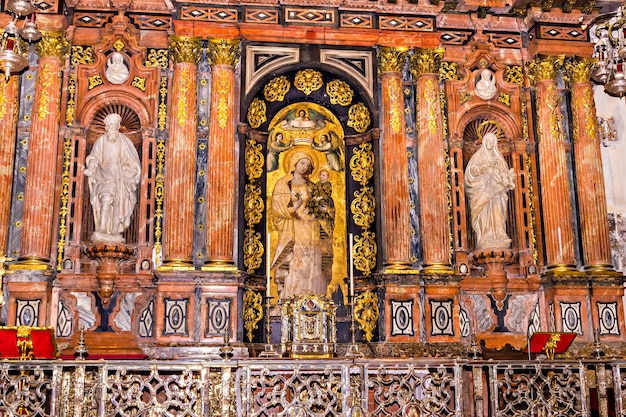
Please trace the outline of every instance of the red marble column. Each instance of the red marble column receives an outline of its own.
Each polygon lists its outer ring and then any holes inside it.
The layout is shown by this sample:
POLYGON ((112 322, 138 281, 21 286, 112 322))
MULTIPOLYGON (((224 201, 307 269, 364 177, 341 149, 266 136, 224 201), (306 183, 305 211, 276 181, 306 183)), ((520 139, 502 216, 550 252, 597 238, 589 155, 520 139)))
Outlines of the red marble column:
POLYGON ((576 180, 582 240, 583 258, 586 272, 592 274, 616 274, 612 264, 606 198, 601 156, 600 140, 597 124, 596 111, 590 74, 595 62, 589 58, 575 57, 565 65, 571 81, 574 146, 576 180))
POLYGON ((381 82, 382 146, 382 173, 383 203, 382 210, 383 216, 384 262, 385 266, 394 269, 405 269, 410 267, 410 228, 409 205, 408 166, 406 145, 404 107, 401 72, 406 62, 408 48, 399 48, 381 47, 378 56, 378 69, 381 82))
POLYGON ((0 256, 6 255, 10 216, 11 198, 15 150, 17 129, 18 103, 18 76, 12 76, 6 81, 0 78, 0 131, 3 132, 4 140, 0 140, 0 194, 4 196, 0 201, 0 256))
POLYGON ((55 209, 55 188, 58 169, 57 162, 59 139, 60 96, 62 79, 62 68, 70 46, 62 32, 43 32, 41 40, 35 45, 39 58, 33 103, 31 131, 29 142, 24 200, 23 229, 20 250, 21 254, 18 264, 11 266, 24 269, 49 269, 55 209))
POLYGON ((423 252, 423 272, 429 274, 447 274, 453 272, 450 261, 450 214, 447 201, 448 185, 442 119, 442 110, 440 102, 439 69, 444 50, 422 49, 417 47, 411 58, 410 69, 416 84, 416 105, 418 176, 418 187, 420 198, 420 222, 423 252))
POLYGON ((170 36, 170 52, 174 65, 171 94, 169 136, 166 142, 165 161, 164 199, 163 252, 163 264, 160 269, 192 269, 193 265, 194 201, 194 191, 196 164, 196 129, 197 117, 196 90, 197 84, 196 79, 197 65, 202 55, 201 38, 170 36))
POLYGON ((543 231, 547 261, 548 273, 557 274, 573 274, 577 273, 574 251, 574 238, 572 222, 572 207, 569 191, 565 141, 561 121, 562 117, 559 105, 559 95, 556 78, 557 73, 562 67, 564 58, 553 56, 538 56, 528 64, 530 75, 534 79, 536 90, 537 131, 539 146, 538 150, 539 158, 543 223, 544 227, 543 231))
POLYGON ((234 244, 237 182, 235 142, 235 110, 236 102, 235 67, 240 60, 239 39, 210 39, 207 51, 207 56, 212 69, 211 88, 211 102, 209 126, 207 184, 207 267, 212 268, 233 268, 234 260, 234 244))

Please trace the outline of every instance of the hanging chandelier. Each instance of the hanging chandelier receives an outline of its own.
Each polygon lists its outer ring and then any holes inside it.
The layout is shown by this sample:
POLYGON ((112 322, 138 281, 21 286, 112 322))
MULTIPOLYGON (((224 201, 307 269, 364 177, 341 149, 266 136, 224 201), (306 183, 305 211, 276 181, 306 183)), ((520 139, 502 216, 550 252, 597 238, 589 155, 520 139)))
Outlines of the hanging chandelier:
POLYGON ((31 0, 8 0, 6 4, 6 12, 11 15, 11 20, 3 29, 2 37, 0 41, 0 68, 6 80, 14 73, 18 73, 28 66, 28 60, 24 55, 22 43, 22 38, 30 43, 41 39, 41 34, 37 27, 35 19, 35 7, 31 0), (18 27, 18 22, 23 18, 24 22, 21 28, 18 27))

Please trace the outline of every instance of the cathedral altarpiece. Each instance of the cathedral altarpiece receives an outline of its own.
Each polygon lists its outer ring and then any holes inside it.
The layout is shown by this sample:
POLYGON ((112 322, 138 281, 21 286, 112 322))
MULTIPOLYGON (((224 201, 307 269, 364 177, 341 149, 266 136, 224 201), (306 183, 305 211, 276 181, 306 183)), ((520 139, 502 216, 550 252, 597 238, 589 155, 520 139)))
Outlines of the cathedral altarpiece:
POLYGON ((259 354, 269 320, 274 344, 281 339, 281 311, 276 302, 297 293, 302 282, 289 288, 289 279, 296 278, 294 256, 324 278, 323 290, 311 290, 332 300, 337 308, 337 341, 340 355, 350 341, 350 276, 354 275, 355 320, 359 323, 358 342, 368 342, 362 350, 372 356, 463 356, 472 339, 482 339, 488 349, 524 348, 529 331, 574 331, 583 353, 596 339, 618 345, 624 334, 621 276, 611 267, 608 231, 596 226, 603 207, 576 192, 588 185, 582 174, 593 169, 596 157, 580 148, 593 141, 595 125, 586 116, 593 108, 584 74, 589 63, 570 54, 566 59, 550 56, 521 57, 484 44, 474 45, 471 52, 430 48, 382 46, 359 47, 258 42, 210 37, 171 36, 148 47, 138 45, 138 34, 121 13, 108 24, 99 43, 83 44, 55 38, 56 45, 23 75, 17 138, 32 141, 54 114, 48 107, 55 86, 40 76, 59 71, 60 105, 57 148, 41 151, 18 143, 12 221, 34 222, 24 191, 32 188, 20 167, 59 154, 58 182, 47 192, 49 231, 54 243, 47 248, 30 233, 11 228, 8 250, 17 258, 4 278, 8 309, 4 316, 8 325, 53 326, 64 355, 71 355, 83 327, 93 355, 134 358, 217 357, 226 342, 238 359, 259 354), (129 137, 140 156, 142 174, 131 222, 120 244, 90 243, 94 225, 84 160, 105 130, 105 117, 114 112, 122 117, 120 132, 129 137), (466 167, 488 133, 497 136, 497 145, 515 179, 507 194, 506 231, 511 244, 479 250, 473 230, 465 181, 466 167), (297 242, 282 243, 283 226, 291 220, 279 218, 280 194, 287 186, 294 201, 284 201, 285 211, 303 198, 300 191, 291 192, 298 177, 308 185, 307 225, 290 223, 297 242), (120 80, 106 73, 116 57, 123 68, 120 80), (311 172, 294 175, 297 162, 306 160, 311 172))

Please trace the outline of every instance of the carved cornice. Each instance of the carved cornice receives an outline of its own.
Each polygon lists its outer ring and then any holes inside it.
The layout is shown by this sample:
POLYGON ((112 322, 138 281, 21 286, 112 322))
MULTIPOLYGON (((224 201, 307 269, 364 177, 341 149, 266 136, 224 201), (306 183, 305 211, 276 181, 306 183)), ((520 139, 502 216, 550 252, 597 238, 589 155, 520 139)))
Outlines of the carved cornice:
POLYGON ((527 63, 527 66, 529 77, 534 83, 547 80, 556 80, 556 76, 563 66, 565 57, 564 55, 556 56, 550 56, 538 54, 535 58, 527 63))
POLYGON ((240 39, 223 39, 213 38, 209 40, 209 44, 207 50, 207 57, 208 61, 211 66, 218 65, 223 65, 236 66, 240 58, 240 39))
POLYGON ((378 54, 378 74, 379 76, 385 73, 394 72, 401 72, 404 67, 405 66, 408 52, 408 47, 380 47, 378 54))
POLYGON ((437 49, 433 49, 415 48, 414 53, 410 59, 410 70, 414 79, 423 74, 438 74, 445 49, 441 48, 437 49))
POLYGON ((565 64, 565 68, 568 76, 572 83, 582 83, 590 81, 590 75, 593 68, 598 59, 592 58, 575 56, 569 60, 565 64))
POLYGON ((200 37, 172 36, 170 38, 170 55, 174 63, 191 63, 195 65, 199 63, 202 56, 202 45, 200 37))
POLYGON ((42 58, 45 57, 53 57, 57 58, 61 61, 64 61, 68 55, 70 50, 70 44, 65 36, 65 32, 55 31, 42 31, 42 36, 39 42, 35 43, 35 49, 38 56, 42 58))

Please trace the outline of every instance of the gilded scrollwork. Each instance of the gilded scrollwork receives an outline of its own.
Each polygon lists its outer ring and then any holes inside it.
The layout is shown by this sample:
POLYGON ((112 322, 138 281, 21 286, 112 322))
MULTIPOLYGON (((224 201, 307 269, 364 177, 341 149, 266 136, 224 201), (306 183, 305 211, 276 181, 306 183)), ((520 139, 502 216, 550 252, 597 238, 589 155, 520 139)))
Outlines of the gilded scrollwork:
POLYGON ((290 91, 291 85, 286 76, 280 76, 274 78, 267 83, 264 87, 263 91, 265 99, 269 102, 284 101, 285 95, 290 91))
POLYGON ((363 143, 354 149, 352 157, 349 164, 352 176, 354 180, 364 186, 372 177, 374 173, 374 154, 372 150, 372 145, 369 143, 363 143))
POLYGON ((158 128, 160 131, 164 131, 166 127, 167 115, 167 88, 168 80, 167 76, 161 76, 160 80, 159 89, 159 95, 158 118, 158 128))
POLYGON ((417 79, 419 75, 426 74, 439 74, 440 70, 440 67, 443 56, 445 50, 441 48, 439 49, 415 48, 413 53, 410 58, 409 67, 412 75, 414 79, 417 79))
POLYGON ((188 91, 190 90, 191 78, 190 70, 187 66, 183 66, 180 71, 180 75, 177 80, 176 86, 178 91, 178 98, 176 110, 176 119, 181 127, 183 126, 187 120, 188 114, 188 107, 187 103, 188 97, 188 91))
POLYGON ((348 120, 347 124, 359 133, 365 132, 369 126, 371 122, 370 113, 366 106, 362 103, 357 103, 349 108, 348 115, 348 120))
POLYGON ((472 98, 472 94, 466 91, 463 91, 459 93, 459 96, 460 104, 463 104, 471 100, 472 98))
POLYGON ((149 67, 159 67, 162 69, 167 69, 169 65, 169 49, 164 49, 148 48, 147 58, 144 62, 144 66, 149 67))
POLYGON ((522 85, 524 79, 523 68, 518 65, 513 65, 511 66, 506 66, 504 73, 504 80, 506 83, 522 85))
POLYGON ((244 264, 248 272, 252 273, 262 265, 262 256, 264 251, 260 233, 256 232, 252 229, 246 229, 243 244, 244 264))
MULTIPOLYGON (((202 57, 202 45, 200 37, 195 37, 177 36, 171 35, 170 38, 169 53, 174 63, 190 63, 197 65, 202 57)), ((156 56, 155 59, 159 59, 156 56)))
POLYGON ((260 293, 250 290, 246 290, 243 297, 244 323, 244 327, 246 330, 249 342, 252 342, 254 336, 253 332, 258 329, 258 324, 263 317, 262 297, 260 293))
POLYGON ((79 64, 94 64, 93 48, 89 46, 72 45, 70 55, 70 64, 73 69, 79 64))
POLYGON ((427 126, 430 134, 434 136, 437 132, 437 117, 440 112, 440 103, 438 93, 438 85, 436 85, 432 79, 428 79, 425 84, 424 96, 427 104, 428 112, 427 126))
POLYGON ((373 187, 368 187, 366 186, 354 192, 355 199, 352 202, 350 206, 354 221, 356 225, 366 230, 374 221, 375 217, 375 208, 376 204, 373 187))
POLYGON ((364 332, 365 339, 369 342, 371 341, 379 318, 378 297, 376 293, 372 291, 366 291, 361 293, 356 297, 354 309, 354 318, 364 332))
POLYGON ((584 91, 582 95, 582 100, 584 111, 585 123, 585 127, 588 138, 597 139, 598 123, 596 117, 595 117, 597 113, 595 108, 595 104, 593 92, 590 84, 584 91))
POLYGON ((70 49, 68 40, 65 36, 65 32, 60 32, 42 31, 41 39, 35 44, 35 48, 36 52, 39 57, 54 57, 58 59, 62 62, 64 61, 68 54, 70 49))
POLYGON ((385 73, 394 72, 401 72, 406 64, 406 60, 408 52, 408 47, 387 47, 381 46, 378 53, 378 72, 379 76, 385 73))
POLYGON ((509 107, 511 106, 511 104, 510 95, 503 92, 500 92, 498 99, 498 101, 504 104, 509 107))
POLYGON ((53 80, 54 75, 49 62, 44 63, 40 73, 37 78, 39 84, 41 88, 41 93, 40 100, 38 108, 37 113, 39 120, 44 120, 49 113, 50 98, 50 94, 53 94, 50 90, 53 80))
POLYGON ((165 141, 162 139, 157 139, 156 165, 155 188, 155 206, 154 217, 155 221, 154 228, 154 249, 155 253, 160 253, 162 244, 162 230, 163 214, 164 192, 164 187, 165 179, 164 175, 165 169, 165 141))
POLYGON ((308 95, 315 91, 319 90, 323 84, 323 79, 322 74, 318 71, 311 69, 305 69, 298 72, 295 77, 294 81, 294 85, 298 90, 303 92, 308 95))
POLYGON ((230 79, 223 74, 222 73, 217 82, 217 92, 218 96, 217 111, 217 118, 219 127, 223 129, 227 126, 229 110, 229 92, 231 88, 231 84, 230 79))
POLYGON ((144 92, 146 91, 146 78, 142 77, 135 76, 130 85, 144 92))
POLYGON ((211 66, 220 65, 226 65, 234 67, 238 64, 240 57, 240 39, 230 39, 210 38, 207 50, 207 57, 208 61, 211 66))
POLYGON ((261 188, 253 184, 245 184, 244 201, 244 218, 248 226, 252 226, 258 224, 262 219, 264 207, 264 202, 261 196, 262 193, 261 188))
POLYGON ((70 176, 70 172, 72 152, 72 139, 67 137, 64 139, 63 150, 63 170, 61 174, 61 206, 59 212, 59 238, 57 242, 57 271, 61 271, 63 263, 64 251, 66 243, 67 229, 67 219, 69 195, 70 176))
POLYGON ((565 57, 564 55, 556 56, 548 56, 539 54, 532 60, 527 63, 528 74, 530 79, 534 82, 538 82, 546 80, 555 80, 558 73, 563 66, 565 57))
POLYGON ((390 124, 392 128, 395 133, 399 133, 401 129, 401 119, 402 111, 401 111, 403 103, 401 100, 402 94, 402 88, 400 80, 396 77, 389 79, 387 92, 388 94, 390 105, 390 124))
POLYGON ((248 122, 251 127, 255 129, 262 125, 267 119, 266 112, 266 102, 258 98, 255 98, 250 105, 248 109, 247 118, 248 122))
POLYGON ((354 95, 354 91, 352 89, 349 84, 341 80, 333 80, 328 83, 326 87, 326 91, 329 97, 331 104, 338 104, 344 106, 348 106, 352 101, 354 95))
POLYGON ((90 90, 103 84, 103 81, 101 76, 99 75, 96 75, 88 77, 88 90, 90 90))
POLYGON ((68 94, 68 100, 66 110, 66 123, 68 127, 73 125, 75 112, 75 108, 76 102, 75 103, 76 85, 76 76, 75 72, 70 72, 68 79, 68 88, 67 86, 68 94))
POLYGON ((263 172, 264 163, 264 157, 262 153, 262 146, 251 139, 248 139, 246 143, 245 154, 245 165, 246 173, 250 182, 252 182, 257 179, 260 178, 263 172))
POLYGON ((374 233, 370 231, 366 231, 359 235, 354 236, 354 245, 353 249, 354 253, 354 267, 368 277, 376 265, 377 247, 374 233))
POLYGON ((440 66, 439 73, 439 77, 440 81, 446 80, 457 81, 459 80, 458 68, 458 64, 454 62, 443 61, 440 66))

